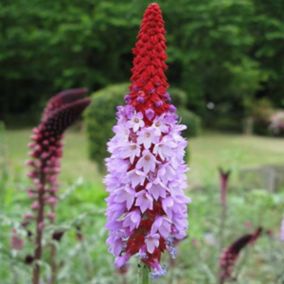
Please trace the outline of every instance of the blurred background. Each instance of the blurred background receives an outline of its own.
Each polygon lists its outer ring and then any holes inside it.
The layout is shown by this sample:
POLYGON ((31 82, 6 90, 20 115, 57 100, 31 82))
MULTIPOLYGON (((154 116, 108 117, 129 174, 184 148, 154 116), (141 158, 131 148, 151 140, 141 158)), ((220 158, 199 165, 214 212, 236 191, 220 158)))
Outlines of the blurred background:
MULTIPOLYGON (((165 260, 171 273, 158 283, 217 283, 217 267, 221 246, 226 246, 241 235, 250 232, 261 225, 267 232, 241 260, 236 275, 238 283, 283 283, 283 246, 278 241, 281 220, 284 216, 284 83, 284 0, 160 0, 160 4, 166 24, 168 52, 168 79, 171 86, 170 91, 183 123, 189 127, 184 136, 190 139, 187 157, 190 168, 188 194, 193 200, 190 210, 190 225, 189 238, 184 241, 175 263, 165 260), (218 168, 229 171, 228 208, 226 224, 220 241, 221 212, 218 168)), ((66 228, 66 233, 60 245, 61 265, 58 283, 133 283, 135 269, 117 278, 110 255, 105 244, 104 212, 106 192, 102 183, 104 172, 103 160, 106 156, 105 144, 112 135, 111 128, 115 121, 115 107, 123 102, 123 97, 127 92, 132 60, 131 50, 134 46, 142 15, 150 1, 134 0, 72 0, 43 1, 37 0, 1 0, 0 5, 0 243, 0 278, 3 284, 18 283, 29 283, 30 266, 25 263, 29 245, 20 251, 10 250, 9 238, 12 226, 20 222, 21 214, 30 206, 25 191, 30 185, 24 163, 27 158, 27 145, 32 128, 38 124, 42 110, 50 97, 61 90, 76 87, 88 87, 92 103, 79 123, 66 135, 61 177, 61 201, 58 207, 58 226, 66 228)), ((44 271, 48 278, 48 264, 44 271)))

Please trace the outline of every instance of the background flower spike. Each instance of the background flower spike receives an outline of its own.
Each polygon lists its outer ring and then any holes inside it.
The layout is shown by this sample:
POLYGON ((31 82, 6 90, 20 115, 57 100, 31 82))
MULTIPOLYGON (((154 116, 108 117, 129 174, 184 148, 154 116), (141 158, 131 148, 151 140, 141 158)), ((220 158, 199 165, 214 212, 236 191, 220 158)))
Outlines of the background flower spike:
POLYGON ((219 262, 220 270, 220 284, 224 284, 226 281, 231 279, 232 277, 233 270, 236 263, 242 250, 247 246, 253 244, 261 235, 263 231, 264 230, 260 227, 250 234, 246 234, 242 236, 233 242, 229 247, 225 249, 220 258, 220 264, 219 262))
POLYGON ((74 103, 79 101, 83 99, 88 103, 89 99, 84 97, 88 90, 87 88, 77 88, 75 89, 71 89, 65 90, 52 97, 48 102, 47 105, 44 110, 41 121, 47 120, 46 119, 51 116, 51 114, 65 107, 66 108, 71 107, 74 103))
POLYGON ((62 139, 64 131, 77 119, 89 104, 90 100, 84 97, 87 89, 72 89, 60 93, 50 99, 43 113, 41 121, 38 127, 33 130, 32 141, 29 145, 31 158, 27 163, 31 169, 28 175, 33 180, 34 186, 28 190, 28 196, 32 199, 31 212, 24 215, 23 226, 27 227, 31 222, 35 222, 35 232, 34 236, 35 246, 34 254, 32 258, 35 262, 33 273, 33 284, 38 284, 40 281, 40 267, 37 262, 41 259, 42 253, 42 240, 44 228, 47 222, 53 223, 56 217, 55 210, 58 200, 57 196, 58 184, 57 177, 60 171, 60 159, 62 155, 62 139))

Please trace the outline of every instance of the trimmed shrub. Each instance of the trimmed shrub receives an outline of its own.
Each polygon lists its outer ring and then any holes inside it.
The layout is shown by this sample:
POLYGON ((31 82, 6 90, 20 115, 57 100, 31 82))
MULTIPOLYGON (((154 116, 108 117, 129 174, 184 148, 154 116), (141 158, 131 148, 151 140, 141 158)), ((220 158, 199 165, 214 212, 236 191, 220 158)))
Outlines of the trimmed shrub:
MULTIPOLYGON (((120 83, 122 84, 111 85, 92 94, 91 98, 92 102, 86 111, 84 117, 86 125, 89 145, 89 155, 92 160, 96 161, 100 170, 104 172, 104 160, 107 156, 106 143, 113 136, 112 129, 115 122, 115 117, 116 107, 124 103, 123 97, 127 94, 129 83, 120 83)), ((172 88, 169 91, 174 102, 178 109, 178 113, 181 117, 182 123, 187 125, 188 128, 183 135, 192 137, 197 135, 200 131, 201 122, 199 117, 193 113, 186 110, 186 93, 180 89, 172 88)))
POLYGON ((86 111, 84 116, 86 125, 89 145, 89 155, 92 160, 96 161, 100 170, 104 170, 104 159, 107 155, 106 144, 112 135, 112 128, 115 122, 115 117, 116 107, 123 104, 123 97, 127 92, 129 84, 127 82, 122 84, 112 85, 108 87, 102 89, 94 93, 91 97, 91 104, 86 111))
POLYGON ((180 108, 182 107, 186 109, 187 101, 187 95, 185 91, 178 88, 172 87, 169 89, 169 93, 171 94, 172 101, 174 105, 180 108))
POLYGON ((184 108, 179 108, 177 112, 181 119, 182 124, 184 124, 188 127, 187 128, 183 133, 184 136, 188 138, 189 137, 194 137, 199 135, 201 131, 201 120, 199 116, 192 112, 184 108))

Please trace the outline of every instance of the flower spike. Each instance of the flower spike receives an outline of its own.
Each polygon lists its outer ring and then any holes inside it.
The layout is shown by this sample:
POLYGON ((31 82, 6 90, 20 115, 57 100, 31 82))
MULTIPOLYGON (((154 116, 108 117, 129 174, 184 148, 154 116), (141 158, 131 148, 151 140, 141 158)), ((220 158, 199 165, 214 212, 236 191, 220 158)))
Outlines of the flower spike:
POLYGON ((228 248, 225 249, 220 258, 219 267, 220 265, 220 284, 223 284, 228 280, 232 278, 233 269, 241 251, 247 246, 253 244, 260 236, 263 231, 264 230, 260 227, 255 230, 256 231, 250 234, 246 234, 242 236, 231 244, 228 248))
POLYGON ((180 134, 186 127, 179 124, 174 105, 170 104, 170 97, 167 91, 168 85, 165 73, 166 48, 164 23, 159 6, 155 3, 148 6, 144 15, 137 41, 133 51, 134 55, 130 91, 125 98, 126 105, 117 108, 117 123, 113 128, 114 136, 108 143, 108 150, 111 155, 106 159, 107 173, 105 182, 109 195, 107 199, 107 222, 106 226, 109 231, 109 236, 107 240, 111 253, 115 256, 115 265, 121 270, 125 270, 129 259, 134 255, 138 255, 141 260, 151 271, 153 277, 159 277, 165 273, 165 269, 160 263, 162 253, 168 251, 170 255, 175 256, 175 244, 186 237, 188 225, 187 206, 189 199, 185 195, 187 166, 183 159, 187 144, 180 134))
POLYGON ((41 259, 42 253, 42 240, 44 228, 47 222, 53 223, 56 217, 55 212, 56 205, 58 200, 57 196, 58 184, 57 177, 60 171, 60 159, 62 155, 62 140, 64 131, 75 121, 89 104, 90 100, 84 97, 87 89, 73 89, 62 92, 51 98, 44 111, 39 126, 33 130, 32 141, 29 145, 31 159, 26 163, 32 168, 28 175, 32 179, 34 186, 28 190, 28 196, 32 199, 31 212, 24 215, 24 220, 22 225, 26 227, 33 221, 36 223, 35 234, 35 248, 34 255, 29 259, 35 262, 33 274, 33 283, 38 284, 40 280, 40 267, 37 262, 41 259))
MULTIPOLYGON (((86 89, 71 89, 58 94, 50 99, 43 113, 39 126, 33 130, 32 143, 29 144, 31 160, 27 163, 32 169, 29 174, 35 185, 35 188, 29 189, 28 194, 34 201, 32 205, 33 212, 37 212, 45 204, 49 204, 53 209, 57 201, 56 195, 57 187, 57 177, 60 167, 59 160, 62 154, 62 134, 80 115, 90 102, 91 101, 83 96, 86 92, 86 89)), ((25 224, 26 224, 33 219, 33 213, 29 213, 24 216, 25 224)), ((54 215, 50 213, 45 215, 50 219, 53 219, 54 215)))
POLYGON ((130 104, 135 107, 136 110, 145 114, 146 110, 151 109, 155 112, 154 113, 159 115, 168 110, 169 106, 168 101, 169 97, 166 91, 169 87, 165 73, 164 73, 167 68, 165 61, 167 57, 166 52, 166 44, 164 22, 159 5, 155 3, 149 5, 145 12, 140 29, 137 42, 133 51, 134 56, 131 81, 130 94, 130 104))

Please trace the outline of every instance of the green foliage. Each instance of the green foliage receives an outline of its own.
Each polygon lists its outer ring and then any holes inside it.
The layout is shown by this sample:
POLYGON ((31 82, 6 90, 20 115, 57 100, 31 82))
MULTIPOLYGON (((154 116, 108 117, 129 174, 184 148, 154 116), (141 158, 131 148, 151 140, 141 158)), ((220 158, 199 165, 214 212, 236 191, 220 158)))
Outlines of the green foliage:
POLYGON ((187 126, 187 128, 183 133, 184 136, 189 138, 190 137, 194 137, 199 135, 201 131, 201 121, 200 117, 192 112, 191 112, 184 108, 180 108, 179 110, 178 108, 178 115, 179 115, 181 119, 181 123, 187 126))
MULTIPOLYGON (((107 155, 106 146, 107 141, 113 136, 112 128, 115 123, 115 117, 116 107, 123 104, 123 97, 127 92, 129 84, 127 83, 121 83, 123 84, 112 85, 96 92, 92 96, 92 103, 86 111, 85 118, 89 143, 89 153, 92 160, 96 161, 101 171, 104 169, 104 159, 107 155)), ((182 122, 187 125, 188 129, 184 132, 187 137, 192 137, 199 134, 201 126, 201 122, 199 117, 191 112, 190 112, 185 109, 186 103, 186 93, 179 89, 173 88, 169 90, 173 101, 179 110, 182 117, 182 122)))
MULTIPOLYGON (((75 177, 74 182, 69 186, 62 186, 59 193, 60 201, 57 212, 58 219, 55 225, 46 225, 45 229, 44 244, 51 245, 50 236, 54 230, 64 230, 64 235, 60 242, 54 242, 57 248, 58 273, 58 282, 71 284, 88 283, 96 283, 100 284, 120 282, 137 283, 136 258, 131 262, 129 271, 123 276, 115 271, 113 257, 108 251, 106 239, 104 196, 98 196, 99 189, 93 184, 83 180, 75 182, 75 177)), ((272 232, 274 237, 268 237, 265 233, 253 246, 242 251, 234 271, 241 271, 238 275, 238 283, 276 283, 283 275, 284 248, 282 243, 278 240, 279 230, 284 202, 284 193, 272 193, 261 190, 253 190, 248 191, 230 187, 228 198, 228 212, 224 234, 226 241, 226 246, 243 234, 251 233, 258 225, 272 232)), ((218 282, 218 273, 216 267, 219 257, 219 235, 220 215, 219 192, 217 185, 203 187, 201 190, 192 190, 190 196, 194 202, 190 206, 190 222, 189 237, 178 244, 177 259, 174 266, 167 256, 162 257, 162 263, 169 267, 167 274, 156 283, 196 283, 201 284, 218 282)), ((20 226, 21 214, 28 208, 26 193, 15 189, 20 185, 24 188, 26 181, 22 179, 12 180, 9 189, 14 188, 15 196, 12 203, 6 209, 4 214, 0 213, 0 258, 1 262, 0 271, 1 283, 10 284, 15 283, 15 274, 18 284, 31 283, 31 266, 24 263, 25 258, 30 251, 32 243, 26 236, 26 230, 20 226), (11 230, 18 227, 18 234, 26 241, 23 249, 19 251, 10 249, 10 242, 11 230)), ((50 267, 47 262, 49 257, 43 259, 43 281, 47 283, 50 276, 50 267)), ((213 182, 217 184, 217 180, 213 182)))
MULTIPOLYGON (((30 0, 28 7, 23 0, 1 1, 0 8, 0 22, 1 26, 0 47, 0 119, 7 118, 7 114, 31 113, 36 115, 36 107, 44 102, 48 96, 61 89, 77 86, 85 86, 95 90, 117 82, 128 80, 132 57, 131 52, 141 17, 146 6, 151 1, 126 0, 118 1, 114 0, 96 1, 87 0, 70 2, 66 0, 50 1, 30 0)), ((247 105, 260 96, 269 97, 276 106, 284 107, 282 78, 284 77, 284 54, 283 50, 284 32, 283 18, 284 2, 280 0, 271 1, 245 0, 240 1, 230 0, 160 0, 166 23, 168 46, 169 82, 187 91, 187 107, 202 116, 206 123, 214 126, 222 115, 234 122, 247 114, 247 105), (207 102, 214 102, 216 106, 213 117, 206 108, 207 102)))
POLYGON ((175 87, 171 87, 169 92, 170 92, 172 100, 172 103, 176 106, 186 108, 187 104, 187 99, 188 101, 187 94, 185 91, 175 87))

